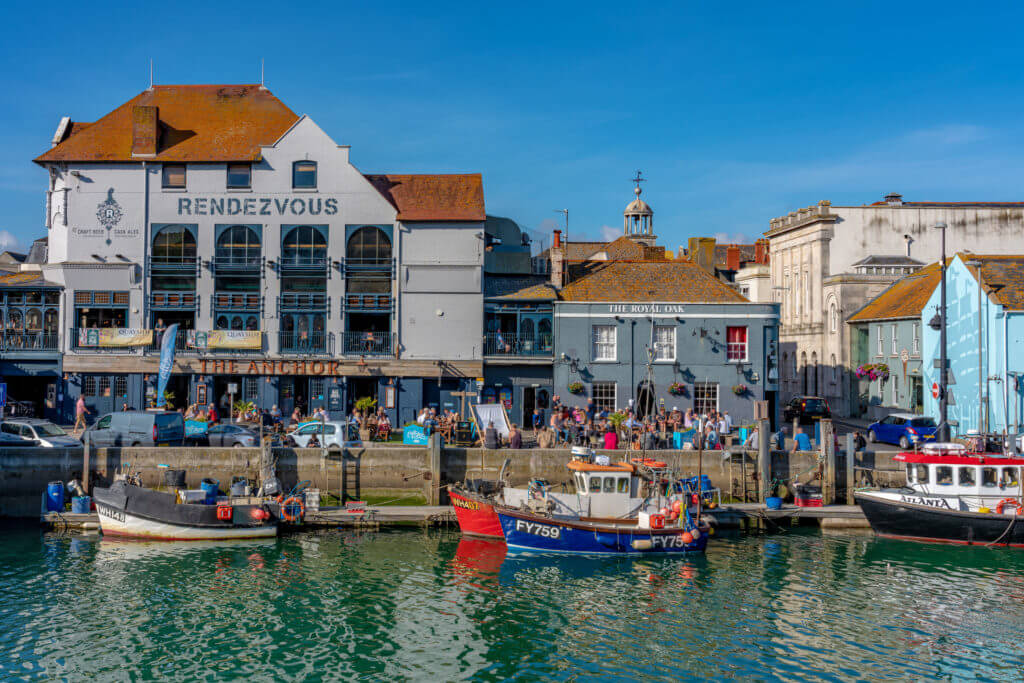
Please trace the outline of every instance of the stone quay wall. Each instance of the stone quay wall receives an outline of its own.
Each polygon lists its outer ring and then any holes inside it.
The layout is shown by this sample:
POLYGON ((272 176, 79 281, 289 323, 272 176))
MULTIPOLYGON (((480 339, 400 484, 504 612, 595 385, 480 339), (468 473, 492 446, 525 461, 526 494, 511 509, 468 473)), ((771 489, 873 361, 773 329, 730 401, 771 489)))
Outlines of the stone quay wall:
MULTIPOLYGON (((517 486, 537 477, 556 485, 570 482, 565 465, 570 457, 568 449, 521 449, 442 448, 439 453, 427 446, 374 446, 324 454, 318 449, 274 449, 269 457, 286 490, 306 480, 311 486, 336 495, 342 492, 349 498, 404 498, 438 504, 447 503, 445 485, 470 479, 496 479, 507 459, 506 479, 517 486)), ((89 460, 91 486, 108 486, 122 467, 140 473, 144 486, 157 487, 163 483, 163 466, 186 470, 187 487, 198 488, 201 478, 217 479, 225 492, 235 475, 258 481, 264 453, 260 448, 108 448, 91 450, 89 460)), ((0 517, 38 517, 47 482, 82 480, 83 449, 0 448, 0 517)), ((749 451, 745 468, 723 451, 708 451, 699 456, 695 451, 667 450, 648 452, 648 456, 665 462, 683 476, 708 475, 714 485, 728 491, 744 470, 752 491, 756 486, 756 452, 749 451)), ((818 452, 782 453, 772 453, 772 479, 809 481, 817 471, 818 452)), ((874 469, 872 483, 902 483, 901 465, 892 461, 893 452, 857 453, 856 466, 874 469)), ((599 451, 615 462, 639 456, 635 451, 599 451)), ((845 472, 845 455, 837 457, 837 471, 845 472)), ((863 471, 858 469, 856 483, 862 483, 863 471)))

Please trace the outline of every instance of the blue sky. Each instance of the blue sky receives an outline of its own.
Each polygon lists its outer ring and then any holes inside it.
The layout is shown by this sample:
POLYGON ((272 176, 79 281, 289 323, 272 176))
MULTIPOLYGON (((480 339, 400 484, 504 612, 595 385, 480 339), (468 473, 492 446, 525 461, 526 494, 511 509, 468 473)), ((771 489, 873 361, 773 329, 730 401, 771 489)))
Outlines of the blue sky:
POLYGON ((5 95, 0 117, 0 243, 24 245, 43 234, 45 173, 30 161, 47 147, 60 116, 93 121, 148 86, 148 59, 154 58, 157 84, 257 82, 261 57, 266 60, 266 85, 296 112, 309 114, 339 143, 352 145, 352 160, 363 172, 482 172, 488 213, 512 218, 547 237, 559 218, 554 209, 569 207, 573 239, 621 230, 621 211, 632 197, 629 177, 642 168, 660 242, 672 249, 694 234, 752 241, 777 216, 827 197, 835 204, 863 204, 896 190, 910 200, 1024 200, 1019 186, 1024 164, 1022 65, 1017 36, 1024 9, 955 3, 749 3, 442 3, 174 3, 165 6, 138 2, 95 9, 88 3, 8 6, 0 35, 0 75, 5 95))

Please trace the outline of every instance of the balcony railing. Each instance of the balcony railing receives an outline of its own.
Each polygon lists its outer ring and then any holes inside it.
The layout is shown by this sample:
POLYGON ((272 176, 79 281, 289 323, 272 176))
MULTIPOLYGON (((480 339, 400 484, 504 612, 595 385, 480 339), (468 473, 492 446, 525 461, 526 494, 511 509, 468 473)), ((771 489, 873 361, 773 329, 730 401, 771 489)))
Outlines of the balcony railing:
POLYGON ((199 305, 199 296, 193 291, 155 291, 150 294, 150 308, 154 310, 169 310, 194 311, 198 309, 199 305))
POLYGON ((277 261, 278 270, 282 273, 322 273, 326 274, 331 260, 326 256, 315 256, 303 254, 298 255, 284 256, 279 257, 277 261))
POLYGON ((333 334, 320 331, 312 332, 293 331, 289 332, 280 332, 278 336, 278 348, 280 354, 315 354, 320 355, 329 353, 333 351, 333 334))
POLYGON ((392 309, 392 298, 390 294, 346 294, 343 300, 343 312, 390 312, 392 309))
POLYGON ((152 256, 149 261, 150 269, 154 271, 167 272, 198 273, 200 261, 197 257, 182 257, 152 256))
POLYGON ((0 348, 6 351, 59 351, 61 346, 58 332, 28 331, 8 330, 0 333, 0 348))
POLYGON ((493 332, 485 335, 484 340, 484 355, 491 356, 520 357, 526 356, 530 357, 547 356, 552 356, 552 335, 545 333, 529 335, 523 335, 512 333, 493 332))
POLYGON ((278 299, 280 311, 299 312, 319 312, 328 310, 330 301, 329 297, 324 294, 302 293, 282 293, 278 299))
POLYGON ((389 273, 393 275, 395 271, 395 259, 357 258, 343 258, 338 261, 337 266, 342 275, 349 274, 364 273, 378 276, 383 273, 389 273))
POLYGON ((226 293, 216 292, 211 300, 211 316, 218 312, 249 312, 258 313, 262 307, 262 297, 257 293, 226 293))
MULTIPOLYGON (((179 329, 176 334, 175 341, 175 355, 198 355, 217 354, 235 355, 258 354, 263 353, 263 333, 256 332, 259 340, 258 344, 251 344, 256 348, 244 348, 250 343, 250 339, 231 339, 229 335, 219 335, 220 331, 187 330, 179 329)), ((153 341, 149 348, 153 352, 160 352, 162 343, 163 330, 154 330, 153 341)))
POLYGON ((223 272, 258 272, 262 269, 263 263, 263 257, 258 253, 240 253, 228 251, 219 251, 214 257, 211 262, 214 273, 223 272))
POLYGON ((342 332, 342 353, 346 355, 375 356, 391 356, 393 352, 392 335, 387 332, 368 331, 362 332, 356 331, 342 332))

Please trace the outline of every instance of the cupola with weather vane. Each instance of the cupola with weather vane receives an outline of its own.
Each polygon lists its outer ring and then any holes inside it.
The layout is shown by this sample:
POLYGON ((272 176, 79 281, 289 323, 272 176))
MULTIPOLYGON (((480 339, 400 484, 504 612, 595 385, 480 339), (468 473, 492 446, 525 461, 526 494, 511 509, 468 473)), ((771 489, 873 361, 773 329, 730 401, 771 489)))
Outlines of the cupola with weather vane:
POLYGON ((655 244, 656 237, 653 231, 653 211, 648 204, 640 198, 642 191, 640 183, 647 181, 642 177, 642 173, 638 169, 636 177, 631 180, 635 185, 634 193, 636 197, 626 208, 624 212, 624 235, 647 245, 655 244))

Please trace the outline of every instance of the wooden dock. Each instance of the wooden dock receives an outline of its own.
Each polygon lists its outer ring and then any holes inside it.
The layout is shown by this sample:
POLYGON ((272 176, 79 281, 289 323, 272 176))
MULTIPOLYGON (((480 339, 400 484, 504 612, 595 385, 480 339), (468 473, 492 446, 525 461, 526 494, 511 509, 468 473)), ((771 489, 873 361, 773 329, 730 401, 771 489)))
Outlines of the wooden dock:
POLYGON ((725 504, 712 510, 706 510, 703 514, 711 520, 713 525, 723 528, 769 531, 799 524, 816 523, 823 529, 870 529, 869 523, 858 505, 832 505, 820 507, 798 507, 794 505, 784 505, 780 510, 769 510, 764 504, 746 503, 725 504))

